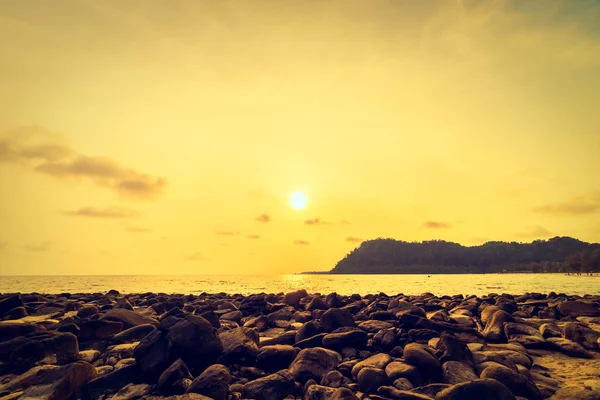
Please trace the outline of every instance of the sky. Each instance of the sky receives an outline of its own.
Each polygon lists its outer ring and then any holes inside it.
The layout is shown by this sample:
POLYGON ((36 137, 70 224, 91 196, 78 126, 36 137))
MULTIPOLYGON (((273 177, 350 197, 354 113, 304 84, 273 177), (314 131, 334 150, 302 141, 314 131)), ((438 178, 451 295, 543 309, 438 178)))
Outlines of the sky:
POLYGON ((275 274, 328 270, 363 241, 383 236, 409 241, 441 239, 474 246, 490 240, 527 241, 570 235, 588 242, 600 241, 600 7, 598 1, 428 1, 398 0, 282 1, 103 0, 0 0, 0 270, 4 274, 275 274), (293 192, 302 192, 309 198, 305 209, 294 209, 288 200, 293 192))

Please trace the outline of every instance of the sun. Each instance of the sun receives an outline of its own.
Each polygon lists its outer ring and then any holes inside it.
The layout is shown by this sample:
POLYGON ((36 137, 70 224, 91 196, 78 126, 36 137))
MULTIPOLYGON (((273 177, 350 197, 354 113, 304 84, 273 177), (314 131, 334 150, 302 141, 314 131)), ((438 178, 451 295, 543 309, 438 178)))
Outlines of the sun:
POLYGON ((307 201, 307 197, 304 193, 300 192, 295 192, 291 194, 290 199, 290 203, 293 208, 299 210, 299 209, 303 209, 306 207, 307 201))

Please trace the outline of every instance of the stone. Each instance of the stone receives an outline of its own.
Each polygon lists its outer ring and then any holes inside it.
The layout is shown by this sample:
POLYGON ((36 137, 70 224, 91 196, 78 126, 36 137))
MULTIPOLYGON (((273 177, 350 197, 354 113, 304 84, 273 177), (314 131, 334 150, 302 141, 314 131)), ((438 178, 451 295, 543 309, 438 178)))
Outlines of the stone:
POLYGON ((504 324, 508 322, 514 322, 514 317, 506 312, 502 310, 496 310, 491 316, 484 329, 482 333, 485 339, 491 341, 506 341, 507 339, 504 330, 504 324))
POLYGON ((158 321, 153 318, 148 317, 141 314, 135 311, 130 310, 122 308, 117 308, 109 310, 100 317, 100 319, 114 321, 122 322, 124 329, 127 329, 137 325, 150 324, 155 326, 159 325, 158 321))
POLYGON ((442 364, 448 361, 456 361, 461 362, 469 366, 473 367, 473 359, 472 354, 467 345, 453 336, 445 332, 443 332, 436 346, 436 355, 442 364))
POLYGON ((600 317, 600 305, 596 303, 580 301, 565 301, 558 304, 557 309, 562 315, 566 315, 576 317, 581 316, 596 317, 600 317))
POLYGON ((281 400, 294 393, 296 387, 295 384, 294 378, 289 370, 282 370, 278 372, 249 382, 245 384, 242 389, 243 397, 248 399, 263 400, 281 400))
POLYGON ((468 399, 479 400, 516 400, 515 397, 507 387, 501 383, 493 379, 481 379, 475 381, 459 383, 441 391, 436 395, 435 400, 464 400, 468 399))
POLYGON ((0 321, 0 342, 5 342, 38 331, 35 325, 27 323, 16 322, 10 321, 0 321))
POLYGON ((571 322, 567 322, 563 327, 563 334, 564 338, 578 343, 586 349, 594 351, 598 351, 599 347, 600 337, 600 333, 580 323, 571 322))
POLYGON ((291 306, 295 308, 298 308, 300 304, 301 299, 307 296, 308 295, 306 290, 302 289, 297 291, 288 293, 284 295, 283 303, 291 306))
POLYGON ((491 366, 484 369, 481 373, 480 377, 483 379, 489 378, 494 379, 500 382, 510 389, 513 394, 525 397, 530 400, 543 400, 540 392, 536 385, 525 376, 516 372, 509 368, 502 366, 491 366))
POLYGON ((155 381, 160 375, 169 365, 170 358, 169 355, 169 345, 165 333, 159 330, 155 330, 143 338, 135 348, 134 353, 136 363, 143 377, 149 381, 155 381))
POLYGON ((528 325, 514 322, 508 322, 504 324, 504 332, 509 343, 518 343, 528 348, 542 348, 546 346, 545 340, 542 336, 539 330, 528 325))
POLYGON ((317 321, 308 321, 301 326, 298 330, 295 335, 295 342, 299 342, 306 339, 314 336, 320 333, 320 327, 317 321))
POLYGON ((583 387, 577 386, 566 386, 558 389, 549 399, 550 400, 600 400, 600 392, 596 391, 589 390, 583 387))
POLYGON ((366 332, 360 329, 356 328, 345 330, 341 330, 344 328, 341 328, 323 337, 322 343, 323 347, 335 349, 338 348, 347 347, 362 348, 366 346, 368 340, 368 336, 366 332))
POLYGON ((137 341, 139 341, 147 335, 155 330, 157 328, 151 324, 141 324, 122 331, 113 336, 112 339, 113 343, 131 343, 137 341))
POLYGON ((383 386, 378 389, 377 394, 382 396, 386 399, 403 400, 431 400, 433 399, 429 396, 424 395, 405 390, 401 390, 391 386, 383 386))
POLYGON ((140 383, 141 381, 140 373, 136 365, 130 365, 114 371, 103 374, 83 385, 81 392, 81 396, 83 400, 94 400, 107 391, 116 391, 131 383, 140 383))
POLYGON ((320 385, 326 386, 334 388, 338 388, 341 387, 344 382, 344 377, 339 371, 335 370, 328 372, 321 380, 320 385))
POLYGON ((456 384, 464 382, 472 381, 478 379, 478 377, 475 373, 473 367, 464 363, 456 361, 446 361, 442 366, 442 374, 444 382, 450 384, 456 384))
POLYGON ((28 313, 25 307, 21 306, 14 308, 10 310, 5 314, 5 318, 9 320, 15 320, 20 319, 25 317, 29 314, 28 313))
POLYGON ((78 339, 83 342, 84 341, 98 339, 104 339, 111 338, 122 330, 123 324, 122 322, 106 320, 86 320, 79 324, 80 330, 77 335, 78 339))
POLYGON ((260 349, 256 358, 256 365, 266 371, 273 372, 289 367, 290 363, 294 360, 297 354, 297 350, 293 346, 287 345, 274 345, 270 346, 265 346, 260 349))
POLYGON ((562 335, 560 328, 553 323, 543 323, 539 328, 540 334, 541 332, 542 337, 547 338, 545 339, 552 337, 561 337, 562 335))
POLYGON ((99 313, 100 311, 99 307, 98 307, 94 305, 87 305, 89 306, 84 306, 78 309, 77 314, 78 318, 88 318, 94 315, 99 313))
POLYGON ((329 308, 321 317, 320 321, 320 325, 323 330, 327 332, 332 332, 337 329, 343 327, 354 327, 355 325, 354 319, 352 315, 348 309, 344 308, 329 308))
POLYGON ((191 379, 192 376, 184 361, 182 359, 178 359, 170 365, 160 376, 158 380, 158 388, 161 394, 167 395, 179 395, 185 393, 185 392, 180 385, 174 385, 175 382, 182 379, 191 379))
POLYGON ((307 312, 308 311, 319 310, 325 310, 329 309, 329 307, 326 303, 321 297, 317 296, 315 296, 306 307, 307 312))
POLYGON ((385 367, 385 371, 391 381, 395 381, 403 378, 409 380, 413 386, 420 386, 424 382, 418 369, 414 366, 401 361, 392 361, 385 367))
POLYGON ((592 354, 580 345, 580 344, 564 338, 551 337, 546 340, 550 347, 572 357, 587 358, 593 358, 592 354))
POLYGON ((255 362, 259 349, 258 350, 259 334, 255 329, 239 327, 239 328, 221 332, 219 335, 223 350, 219 362, 226 364, 238 363, 241 364, 251 364, 255 362))
POLYGON ((429 377, 434 380, 438 381, 441 380, 442 374, 440 362, 438 360, 425 346, 418 343, 409 343, 404 348, 404 358, 407 363, 416 366, 421 374, 429 377))
POLYGON ((169 345, 169 351, 172 359, 182 358, 190 369, 199 371, 216 362, 223 351, 223 345, 213 326, 205 319, 196 315, 188 315, 183 319, 172 326, 167 335, 166 339, 169 345))
POLYGON ((361 369, 366 367, 370 367, 382 369, 385 369, 387 365, 394 361, 392 357, 385 353, 378 353, 365 359, 359 362, 352 367, 351 374, 353 377, 357 377, 361 369))
POLYGON ((117 392, 117 393, 109 399, 114 400, 135 400, 147 397, 151 390, 151 386, 147 384, 128 384, 117 392))
POLYGON ((301 382, 305 382, 309 379, 314 379, 320 381, 325 374, 337 368, 338 364, 341 360, 341 356, 336 352, 324 348, 316 347, 301 350, 291 364, 289 369, 294 378, 301 382))
POLYGON ((370 367, 365 367, 360 370, 357 376, 357 382, 361 391, 369 394, 376 393, 379 387, 382 386, 387 385, 389 379, 384 370, 382 369, 370 367))
POLYGON ((13 294, 15 295, 10 295, 0 299, 0 317, 4 316, 7 313, 11 310, 17 307, 23 307, 24 304, 19 294, 13 294))
POLYGON ((227 400, 229 384, 231 377, 228 368, 220 364, 215 364, 210 366, 199 375, 192 383, 186 393, 198 393, 214 399, 215 400, 227 400))
POLYGON ((376 333, 382 330, 392 328, 395 326, 391 323, 386 321, 374 320, 366 320, 368 321, 363 321, 358 324, 358 327, 368 333, 376 333))

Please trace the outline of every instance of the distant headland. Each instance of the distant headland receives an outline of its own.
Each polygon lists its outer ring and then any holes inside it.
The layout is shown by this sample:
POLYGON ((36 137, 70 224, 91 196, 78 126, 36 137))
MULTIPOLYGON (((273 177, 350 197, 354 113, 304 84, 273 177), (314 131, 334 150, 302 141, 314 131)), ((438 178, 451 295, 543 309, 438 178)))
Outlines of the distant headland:
POLYGON ((380 238, 366 241, 349 253, 329 272, 307 272, 308 274, 317 273, 344 274, 414 274, 507 273, 525 272, 532 273, 566 273, 583 274, 600 272, 600 244, 586 242, 569 237, 555 237, 548 240, 536 240, 530 243, 492 241, 476 246, 464 246, 460 244, 441 240, 435 240, 419 242, 409 242, 386 238, 380 238))

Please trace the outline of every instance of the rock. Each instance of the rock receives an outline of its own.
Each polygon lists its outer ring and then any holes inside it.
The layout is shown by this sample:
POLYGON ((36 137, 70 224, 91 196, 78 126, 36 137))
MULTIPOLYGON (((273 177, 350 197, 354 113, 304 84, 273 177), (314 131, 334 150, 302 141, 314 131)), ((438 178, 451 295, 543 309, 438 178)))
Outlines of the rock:
POLYGON ((392 357, 385 353, 378 353, 361 361, 356 364, 352 367, 351 375, 356 378, 362 368, 369 367, 377 368, 381 369, 385 369, 387 365, 393 361, 392 357))
POLYGON ((580 323, 569 322, 564 325, 563 330, 564 338, 578 343, 586 349, 589 350, 598 351, 600 338, 600 333, 580 323))
POLYGON ((224 331, 219 334, 219 338, 222 344, 223 350, 221 357, 219 359, 221 363, 228 364, 236 363, 245 364, 250 364, 255 362, 259 349, 258 350, 259 334, 255 329, 239 327, 228 331, 224 331))
POLYGON ((38 399, 68 399, 87 382, 96 377, 96 369, 90 364, 83 361, 78 361, 74 363, 60 367, 45 365, 33 368, 21 375, 15 378, 6 384, 0 386, 0 392, 6 391, 10 392, 25 389, 22 398, 25 399, 33 398, 38 399))
POLYGON ((343 327, 354 327, 355 325, 353 317, 349 310, 345 308, 331 308, 325 312, 320 319, 320 324, 322 329, 327 332, 332 332, 336 329, 343 327))
POLYGON ((377 394, 383 396, 387 399, 402 400, 433 400, 430 396, 425 395, 411 392, 406 390, 400 390, 394 387, 388 386, 383 386, 378 389, 377 394))
POLYGON ((89 306, 84 306, 78 309, 77 314, 78 317, 83 319, 84 318, 88 318, 100 312, 100 310, 97 306, 93 305, 87 305, 89 306))
POLYGON ((100 351, 92 349, 93 350, 88 350, 80 351, 79 354, 78 358, 82 361, 89 362, 87 363, 92 363, 97 360, 100 356, 101 355, 100 351))
POLYGON ((320 381, 325 374, 337 368, 338 364, 341 360, 341 356, 335 352, 324 348, 316 347, 301 350, 291 364, 289 369, 294 378, 300 382, 304 382, 311 378, 320 381))
POLYGON ((589 352, 579 344, 570 340, 562 338, 558 338, 553 337, 545 340, 552 348, 572 357, 587 358, 593 358, 592 354, 589 352))
POLYGON ((288 367, 295 358, 297 353, 296 349, 292 346, 288 345, 274 345, 270 346, 265 346, 260 349, 256 358, 256 365, 266 371, 277 371, 288 367))
POLYGON ((141 324, 133 327, 122 331, 116 334, 112 339, 113 343, 131 343, 140 340, 153 331, 157 328, 153 325, 149 324, 141 324))
POLYGON ((294 378, 288 370, 283 370, 276 373, 249 382, 244 385, 242 391, 243 397, 248 399, 265 400, 281 400, 294 393, 295 389, 295 383, 294 378))
POLYGON ((359 400, 358 398, 350 389, 342 387, 343 388, 339 388, 334 392, 331 400, 359 400))
POLYGON ((319 334, 320 327, 317 321, 310 321, 303 324, 300 328, 295 335, 295 342, 301 341, 319 334))
POLYGON ((344 347, 362 348, 366 346, 368 340, 368 336, 366 332, 357 328, 352 328, 345 331, 343 327, 333 332, 324 336, 322 341, 323 347, 331 348, 334 349, 344 347))
POLYGON ((21 306, 13 308, 6 313, 5 318, 11 320, 15 320, 23 318, 27 316, 28 314, 26 308, 22 306, 21 306))
POLYGON ((147 397, 151 390, 151 386, 147 384, 128 384, 117 392, 117 393, 109 399, 114 400, 134 400, 147 397))
POLYGON ((542 400, 542 397, 536 385, 524 376, 504 366, 490 366, 483 370, 480 376, 483 379, 487 378, 494 379, 500 382, 510 389, 513 394, 524 397, 530 400, 542 400))
POLYGON ((84 341, 96 339, 104 339, 111 338, 122 330, 123 323, 109 320, 88 320, 83 322, 79 325, 80 329, 77 336, 79 340, 83 342, 84 341))
POLYGON ((415 388, 410 390, 411 392, 427 396, 431 398, 435 398, 438 393, 450 387, 451 385, 443 383, 433 383, 427 385, 415 388))
POLYGON ((143 377, 148 381, 155 381, 169 365, 170 358, 168 349, 169 345, 165 333, 159 330, 155 330, 143 338, 135 348, 134 352, 136 363, 143 377))
POLYGON ((214 364, 209 367, 193 381, 186 393, 198 393, 212 398, 215 400, 226 400, 228 392, 229 384, 231 378, 229 370, 224 365, 218 364, 214 364))
POLYGON ((250 328, 256 328, 259 332, 263 332, 267 330, 269 328, 268 324, 268 320, 266 316, 262 315, 252 318, 249 319, 244 322, 243 327, 250 328))
POLYGON ((450 384, 456 384, 476 380, 478 377, 473 369, 473 367, 464 363, 456 361, 446 361, 442 366, 442 374, 444 382, 450 384))
POLYGON ((496 310, 492 315, 490 319, 487 323, 482 333, 485 339, 491 341, 507 341, 506 336, 504 330, 504 324, 508 322, 514 322, 514 317, 506 312, 502 310, 496 310))
POLYGON ((399 361, 392 361, 385 367, 385 371, 391 381, 394 381, 394 387, 395 385, 395 381, 402 378, 408 379, 412 384, 414 386, 419 386, 422 384, 423 380, 419 371, 415 366, 399 361))
POLYGON ((555 324, 551 323, 545 323, 540 326, 539 330, 542 336, 543 337, 547 339, 547 338, 554 337, 561 337, 562 333, 560 329, 555 324))
POLYGON ((409 343, 404 348, 404 357, 406 362, 417 367, 420 373, 437 381, 441 380, 442 374, 440 362, 438 360, 426 347, 418 343, 409 343))
POLYGON ((143 315, 138 313, 138 312, 122 308, 109 309, 105 314, 100 317, 100 319, 105 320, 122 322, 125 329, 128 329, 137 325, 150 324, 155 326, 159 325, 158 321, 152 318, 143 315))
POLYGON ((456 361, 461 362, 469 366, 473 367, 473 361, 472 354, 467 345, 450 334, 443 332, 436 346, 436 355, 442 364, 448 361, 456 361))
POLYGON ((525 324, 510 322, 504 323, 504 332, 509 343, 518 343, 528 348, 542 348, 546 346, 545 340, 540 333, 539 330, 525 324))
POLYGON ((328 372, 321 380, 320 385, 326 386, 334 388, 338 388, 341 387, 344 382, 344 377, 339 371, 335 370, 328 372))
POLYGON ((436 395, 435 400, 464 400, 468 399, 479 400, 515 400, 515 397, 507 387, 501 383, 493 379, 481 379, 474 381, 457 384, 443 390, 436 395))
POLYGON ((376 333, 382 330, 386 329, 393 328, 393 324, 389 322, 376 320, 368 320, 362 322, 358 324, 358 327, 368 333, 376 333))
POLYGON ((284 295, 283 303, 291 306, 295 308, 298 308, 300 304, 301 299, 307 296, 308 295, 306 290, 302 289, 297 291, 288 293, 284 295))
POLYGON ((191 369, 199 371, 212 364, 218 359, 223 350, 223 345, 213 326, 205 319, 196 315, 187 315, 184 319, 176 323, 169 331, 166 337, 169 344, 169 351, 172 359, 182 358, 191 369))
POLYGON ((0 300, 0 317, 4 316, 7 313, 11 310, 17 307, 23 307, 24 304, 19 294, 15 294, 13 295, 7 296, 1 299, 0 300))
POLYGON ((565 301, 557 305, 558 311, 563 315, 567 315, 575 317, 582 316, 596 317, 600 316, 600 306, 598 303, 594 303, 581 301, 565 301))
POLYGON ((36 332, 38 330, 35 325, 26 323, 15 322, 11 321, 0 321, 0 342, 4 342, 32 333, 36 332))
POLYGON ((193 378, 185 363, 182 359, 178 359, 165 370, 160 376, 158 380, 158 388, 160 392, 165 395, 179 395, 185 393, 185 389, 178 385, 174 385, 175 382, 182 379, 190 379, 193 378))
POLYGON ((320 310, 325 310, 329 309, 329 307, 321 297, 317 296, 310 301, 306 308, 307 311, 320 310))
POLYGON ((588 389, 578 386, 566 386, 559 389, 548 399, 551 400, 600 400, 600 394, 596 391, 586 390, 588 389))
POLYGON ((414 386, 411 381, 406 378, 399 378, 395 380, 394 379, 393 385, 396 389, 401 390, 410 390, 414 388, 414 386))
POLYGON ((81 394, 82 400, 95 400, 102 394, 108 391, 116 391, 131 383, 138 383, 141 381, 139 371, 136 365, 130 365, 114 371, 101 375, 82 386, 81 394))
POLYGON ((383 369, 376 368, 370 367, 365 367, 360 370, 357 376, 357 382, 361 391, 369 394, 376 393, 378 388, 388 384, 388 377, 383 369))
POLYGON ((224 320, 234 321, 239 323, 243 317, 243 313, 242 312, 238 310, 234 310, 224 314, 220 318, 224 320))

